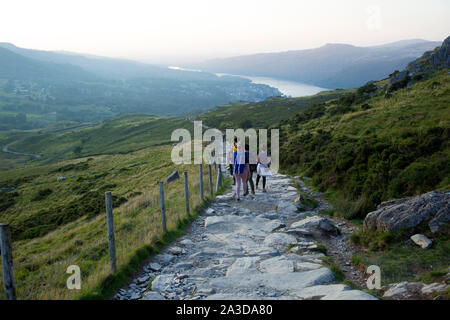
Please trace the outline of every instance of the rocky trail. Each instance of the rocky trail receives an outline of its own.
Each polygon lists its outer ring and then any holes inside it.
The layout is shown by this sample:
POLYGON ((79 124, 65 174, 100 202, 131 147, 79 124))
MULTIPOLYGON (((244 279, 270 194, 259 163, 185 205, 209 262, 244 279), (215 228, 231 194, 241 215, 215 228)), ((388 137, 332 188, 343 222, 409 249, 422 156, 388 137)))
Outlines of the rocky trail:
MULTIPOLYGON (((331 220, 320 216, 320 212, 329 209, 329 205, 316 194, 320 205, 314 211, 298 212, 297 203, 299 196, 296 188, 292 186, 294 180, 288 176, 276 175, 268 180, 268 193, 262 193, 259 189, 254 196, 250 195, 239 202, 235 202, 231 189, 226 195, 218 196, 206 211, 195 220, 187 233, 150 260, 129 284, 115 295, 113 299, 140 299, 144 300, 167 299, 212 299, 216 300, 227 299, 233 300, 242 299, 377 299, 367 293, 340 283, 325 262, 322 246, 316 241, 325 239, 334 245, 331 250, 336 256, 345 251, 345 232, 350 231, 344 226, 340 226, 341 234, 337 232, 331 220)), ((348 275, 360 280, 360 275, 349 267, 348 275)), ((349 262, 347 254, 341 259, 343 263, 349 262)), ((304 184, 305 191, 311 192, 304 184)))

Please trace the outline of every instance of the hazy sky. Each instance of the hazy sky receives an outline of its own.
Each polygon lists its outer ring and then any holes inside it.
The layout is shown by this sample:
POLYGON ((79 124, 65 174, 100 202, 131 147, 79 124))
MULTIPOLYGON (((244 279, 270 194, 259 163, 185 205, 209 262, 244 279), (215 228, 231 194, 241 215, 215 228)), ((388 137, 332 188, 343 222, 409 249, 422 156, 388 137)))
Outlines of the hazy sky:
POLYGON ((22 47, 50 50, 63 50, 152 61, 174 61, 182 57, 186 59, 200 59, 250 53, 291 50, 317 47, 329 42, 349 43, 356 45, 367 45, 380 44, 403 39, 420 38, 441 41, 450 34, 450 0, 444 0, 313 0, 309 1, 293 0, 162 0, 158 1, 116 0, 2 0, 0 4, 0 42, 11 42, 22 47))

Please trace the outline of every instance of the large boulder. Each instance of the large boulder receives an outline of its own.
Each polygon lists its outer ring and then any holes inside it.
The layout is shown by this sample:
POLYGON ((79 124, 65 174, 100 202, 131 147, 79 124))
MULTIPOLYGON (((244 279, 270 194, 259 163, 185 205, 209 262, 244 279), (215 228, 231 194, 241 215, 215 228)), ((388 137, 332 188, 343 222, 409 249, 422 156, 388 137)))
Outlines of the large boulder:
POLYGON ((423 195, 384 202, 378 206, 376 211, 370 212, 366 217, 364 221, 364 229, 375 229, 381 231, 390 231, 395 232, 401 229, 407 229, 415 227, 423 223, 427 222, 430 229, 433 233, 437 231, 444 225, 450 221, 450 191, 433 191, 423 195))

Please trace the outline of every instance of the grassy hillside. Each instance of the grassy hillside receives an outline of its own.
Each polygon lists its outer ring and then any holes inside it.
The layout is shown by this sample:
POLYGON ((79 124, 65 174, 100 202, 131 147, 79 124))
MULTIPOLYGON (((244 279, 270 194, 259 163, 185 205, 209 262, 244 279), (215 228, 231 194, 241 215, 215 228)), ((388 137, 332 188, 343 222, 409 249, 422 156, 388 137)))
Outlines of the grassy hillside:
MULTIPOLYGON (((161 230, 158 181, 162 181, 172 170, 189 171, 191 208, 198 208, 202 203, 199 194, 198 166, 174 166, 170 159, 170 146, 154 146, 126 154, 102 155, 44 165, 32 164, 19 168, 3 171, 0 180, 0 184, 15 184, 16 190, 0 194, 0 221, 8 221, 12 225, 15 274, 19 299, 62 299, 82 297, 106 297, 115 285, 122 284, 143 259, 180 232, 188 220, 184 208, 184 188, 182 179, 165 186, 168 234, 163 236, 161 230), (116 244, 119 273, 113 276, 109 275, 107 234, 104 204, 104 191, 113 191, 116 244), (79 265, 82 271, 82 291, 77 292, 66 289, 65 284, 67 278, 66 267, 74 264, 79 265), (68 178, 63 181, 56 181, 62 175, 68 178)), ((207 169, 203 180, 207 187, 207 169)), ((0 287, 3 291, 2 277, 0 273, 0 287)))
POLYGON ((41 162, 49 163, 56 160, 77 158, 89 155, 110 154, 125 153, 141 149, 150 146, 170 143, 171 132, 178 128, 193 128, 192 122, 180 118, 145 115, 128 115, 119 117, 88 127, 79 126, 18 133, 0 137, 0 144, 8 146, 9 150, 32 154, 41 154, 41 162))
POLYGON ((258 103, 238 102, 222 105, 197 116, 195 120, 201 120, 209 127, 222 129, 231 128, 266 128, 282 120, 286 119, 307 108, 313 105, 325 102, 329 100, 338 98, 348 93, 353 91, 353 89, 341 90, 333 90, 321 92, 315 95, 311 96, 295 98, 286 98, 280 97, 270 98, 258 103))
POLYGON ((321 191, 327 191, 334 196, 337 207, 347 218, 362 218, 382 201, 394 198, 419 194, 436 189, 449 189, 450 151, 449 145, 450 111, 450 76, 447 71, 441 71, 426 79, 387 95, 385 93, 388 84, 386 80, 363 86, 355 93, 323 105, 315 106, 295 116, 284 124, 280 139, 284 142, 281 147, 280 155, 282 168, 289 172, 312 177, 314 185, 321 191))

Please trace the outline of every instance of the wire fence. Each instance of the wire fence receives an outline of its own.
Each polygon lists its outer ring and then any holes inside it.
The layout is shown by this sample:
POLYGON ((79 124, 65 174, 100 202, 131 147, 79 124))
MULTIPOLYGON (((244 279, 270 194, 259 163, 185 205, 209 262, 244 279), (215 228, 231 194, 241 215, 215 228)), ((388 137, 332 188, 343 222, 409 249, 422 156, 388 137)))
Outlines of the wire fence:
MULTIPOLYGON (((45 237, 46 250, 42 248, 42 238, 37 246, 36 240, 26 243, 22 241, 14 242, 12 248, 17 299, 31 299, 35 300, 52 299, 77 299, 81 294, 92 292, 111 272, 109 260, 107 222, 106 215, 102 214, 87 222, 82 219, 73 226, 73 231, 64 227, 55 237, 63 237, 64 241, 56 246, 52 234, 45 237), (69 276, 66 269, 72 265, 80 266, 82 290, 68 290, 67 285, 67 280, 69 276)), ((113 209, 117 270, 125 266, 136 251, 155 242, 163 236, 159 194, 159 188, 155 185, 145 192, 118 207, 113 209)), ((184 186, 184 181, 182 175, 179 179, 164 185, 167 229, 176 230, 181 219, 186 218, 184 186)), ((189 179, 189 205, 191 209, 202 204, 204 200, 200 196, 200 180, 198 166, 191 166, 187 168, 189 179)), ((209 168, 204 165, 203 172, 203 191, 205 199, 210 197, 209 168)), ((3 266, 0 258, 0 299, 6 299, 6 293, 4 287, 3 266)), ((216 181, 215 177, 218 173, 217 168, 213 165, 211 170, 214 194, 216 181)))

